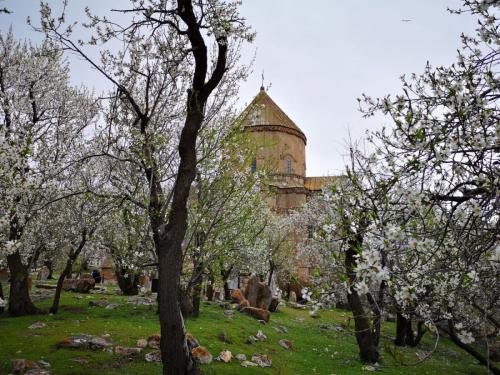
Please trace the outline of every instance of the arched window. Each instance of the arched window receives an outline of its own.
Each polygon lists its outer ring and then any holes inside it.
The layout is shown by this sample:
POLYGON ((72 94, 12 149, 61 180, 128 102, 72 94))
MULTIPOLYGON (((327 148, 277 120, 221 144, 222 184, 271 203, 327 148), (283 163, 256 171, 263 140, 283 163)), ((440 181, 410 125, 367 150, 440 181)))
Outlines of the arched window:
POLYGON ((290 174, 292 173, 292 160, 290 158, 286 158, 285 163, 286 163, 285 166, 285 173, 290 174))

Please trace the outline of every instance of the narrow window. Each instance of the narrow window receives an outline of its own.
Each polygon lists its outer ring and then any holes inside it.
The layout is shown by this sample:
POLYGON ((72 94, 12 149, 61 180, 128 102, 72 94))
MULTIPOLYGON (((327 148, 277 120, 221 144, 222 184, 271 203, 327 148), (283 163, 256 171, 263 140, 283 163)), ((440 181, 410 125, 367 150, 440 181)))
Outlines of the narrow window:
POLYGON ((256 172, 257 168, 257 163, 256 158, 253 158, 252 161, 251 168, 251 172, 254 173, 256 172))
POLYGON ((286 172, 287 174, 291 174, 292 172, 292 163, 291 159, 287 158, 286 161, 286 172))

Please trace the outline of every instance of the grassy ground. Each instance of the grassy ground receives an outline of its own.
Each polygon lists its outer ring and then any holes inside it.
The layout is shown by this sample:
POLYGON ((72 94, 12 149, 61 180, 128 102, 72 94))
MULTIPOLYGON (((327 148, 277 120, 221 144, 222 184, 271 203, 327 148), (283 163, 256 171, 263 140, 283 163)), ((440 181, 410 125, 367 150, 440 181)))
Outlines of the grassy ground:
MULTIPOLYGON (((267 325, 261 325, 258 321, 236 312, 232 319, 226 318, 220 306, 204 304, 200 318, 186 320, 187 329, 216 357, 224 348, 230 350, 234 355, 242 353, 250 357, 254 354, 267 354, 274 360, 271 368, 242 368, 236 359, 227 364, 215 361, 211 365, 202 366, 204 374, 264 374, 303 375, 308 374, 343 375, 368 373, 358 359, 356 342, 352 334, 352 326, 339 332, 333 327, 346 324, 350 313, 342 310, 322 311, 320 319, 309 318, 307 311, 285 308, 272 315, 271 320, 267 325), (259 329, 267 335, 268 341, 246 344, 248 336, 256 334, 259 329), (287 351, 278 345, 278 341, 283 338, 291 340, 295 347, 293 351, 287 351), (233 344, 223 343, 217 338, 223 331, 233 344), (279 333, 273 328, 281 325, 287 327, 289 333, 279 333)), ((127 359, 102 351, 56 349, 56 343, 73 334, 109 335, 114 344, 134 347, 137 340, 159 332, 159 326, 154 307, 126 304, 127 298, 114 295, 104 295, 110 302, 123 304, 114 310, 107 310, 101 307, 89 307, 89 301, 103 298, 100 294, 83 295, 82 299, 76 294, 63 292, 60 311, 57 315, 44 315, 15 318, 0 318, 0 374, 8 374, 11 368, 11 360, 17 358, 36 360, 42 359, 52 364, 51 372, 56 375, 101 374, 161 374, 160 364, 144 362, 143 354, 134 359, 127 359), (31 324, 38 321, 46 323, 46 328, 34 330, 27 329, 31 324), (88 364, 79 364, 72 361, 76 357, 87 358, 88 364)), ((430 359, 416 366, 406 366, 396 361, 388 346, 395 327, 393 323, 385 323, 383 328, 382 359, 380 366, 375 373, 388 374, 486 374, 485 370, 476 364, 472 358, 445 340, 440 341, 438 349, 430 359)), ((433 344, 432 338, 428 333, 420 349, 402 349, 394 356, 407 362, 413 362, 418 359, 416 354, 430 350, 433 344)), ((39 307, 48 309, 51 301, 47 300, 38 303, 39 307)))

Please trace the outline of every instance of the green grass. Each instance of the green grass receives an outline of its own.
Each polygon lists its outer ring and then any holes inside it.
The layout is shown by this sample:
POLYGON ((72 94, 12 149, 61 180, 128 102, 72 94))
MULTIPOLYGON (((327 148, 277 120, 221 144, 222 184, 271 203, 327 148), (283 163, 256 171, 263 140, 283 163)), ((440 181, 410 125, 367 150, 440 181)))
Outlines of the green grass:
MULTIPOLYGON (((367 374, 359 360, 357 346, 352 331, 352 326, 342 331, 320 328, 321 324, 346 325, 351 313, 341 310, 322 311, 319 319, 309 318, 307 311, 285 308, 273 314, 268 325, 262 325, 254 319, 236 312, 231 320, 226 318, 220 306, 204 304, 199 319, 187 319, 187 328, 215 357, 224 349, 230 350, 234 355, 242 353, 250 357, 254 354, 267 354, 273 359, 272 368, 244 368, 235 360, 228 364, 215 361, 201 368, 205 374, 279 374, 288 375, 323 374, 328 375, 367 374), (246 343, 248 336, 256 334, 260 328, 267 336, 267 341, 250 345, 246 343), (296 348, 289 352, 278 345, 278 341, 283 338, 291 340, 296 348), (223 343, 217 338, 222 331, 232 340, 232 344, 223 343), (279 333, 273 328, 282 325, 288 328, 288 334, 279 333)), ((105 296, 110 302, 123 303, 118 309, 109 310, 99 307, 89 307, 89 301, 103 298, 98 294, 88 295, 79 300, 74 293, 63 293, 58 315, 44 315, 14 318, 0 318, 0 374, 8 374, 11 369, 11 360, 17 358, 48 361, 52 365, 51 372, 56 375, 69 374, 73 375, 94 373, 103 374, 161 374, 160 364, 145 363, 142 355, 134 359, 126 359, 103 351, 56 349, 56 343, 73 334, 109 335, 114 344, 134 347, 137 340, 159 332, 158 320, 154 307, 125 304, 127 298, 114 295, 105 296), (46 323, 47 327, 32 331, 27 327, 38 320, 46 323), (80 364, 70 361, 76 357, 84 357, 90 361, 86 364, 80 364)), ((382 362, 375 373, 388 374, 486 374, 484 368, 476 364, 471 357, 446 340, 441 340, 437 350, 429 360, 411 367, 398 363, 384 347, 389 344, 395 328, 393 323, 383 323, 382 362)), ((399 349, 398 358, 402 357, 407 362, 417 361, 416 352, 428 351, 433 345, 433 338, 427 333, 422 345, 416 349, 399 349)), ((38 307, 48 309, 51 300, 39 302, 38 307)))

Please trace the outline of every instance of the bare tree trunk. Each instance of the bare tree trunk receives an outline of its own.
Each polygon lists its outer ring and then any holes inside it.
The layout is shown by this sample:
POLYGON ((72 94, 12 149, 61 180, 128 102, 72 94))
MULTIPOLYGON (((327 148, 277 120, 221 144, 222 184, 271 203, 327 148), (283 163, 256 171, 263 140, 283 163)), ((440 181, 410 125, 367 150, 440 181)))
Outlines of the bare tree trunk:
POLYGON ((214 295, 214 287, 213 285, 215 281, 211 271, 210 272, 208 278, 208 283, 206 291, 207 300, 209 301, 213 301, 214 295))
POLYGON ((271 259, 269 262, 270 267, 268 280, 267 284, 270 288, 272 281, 273 275, 275 270, 275 266, 273 261, 271 259))
POLYGON ((7 256, 7 261, 10 272, 10 283, 9 300, 8 313, 13 316, 33 315, 39 313, 39 311, 32 302, 29 295, 29 272, 27 266, 23 264, 19 252, 16 252, 7 256))
POLYGON ((221 271, 221 275, 223 283, 224 293, 224 300, 231 300, 231 293, 228 282, 228 279, 234 267, 232 266, 227 270, 223 270, 221 271))
POLYGON ((398 311, 396 317, 396 337, 394 343, 397 346, 405 346, 406 342, 407 324, 407 319, 398 311))

